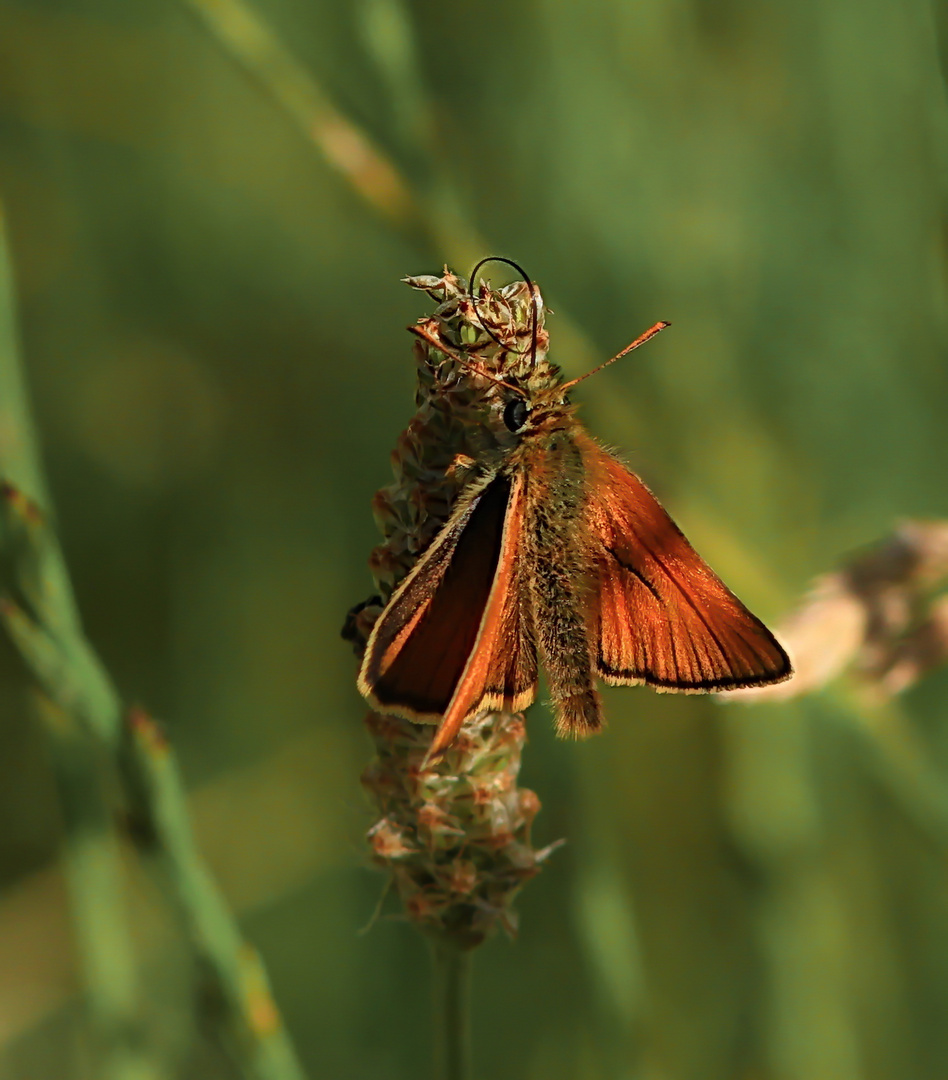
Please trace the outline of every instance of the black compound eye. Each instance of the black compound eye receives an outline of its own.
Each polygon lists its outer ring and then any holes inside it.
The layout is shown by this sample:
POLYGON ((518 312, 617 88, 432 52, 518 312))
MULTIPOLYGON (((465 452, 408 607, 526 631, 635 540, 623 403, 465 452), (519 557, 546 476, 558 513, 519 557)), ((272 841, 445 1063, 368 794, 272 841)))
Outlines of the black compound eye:
POLYGON ((529 411, 526 401, 518 397, 508 402, 504 410, 503 419, 505 426, 512 432, 517 432, 525 425, 529 411))

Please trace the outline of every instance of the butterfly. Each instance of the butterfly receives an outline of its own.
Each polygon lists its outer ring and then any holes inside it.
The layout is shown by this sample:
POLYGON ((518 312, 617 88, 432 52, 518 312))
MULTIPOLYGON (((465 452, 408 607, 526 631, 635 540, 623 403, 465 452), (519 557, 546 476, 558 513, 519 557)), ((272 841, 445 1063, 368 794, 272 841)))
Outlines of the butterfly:
MULTIPOLYGON (((789 657, 774 637, 708 567, 643 481, 585 431, 567 394, 584 377, 563 383, 556 368, 537 365, 539 292, 518 264, 494 257, 478 264, 471 279, 470 304, 477 315, 476 274, 488 260, 514 266, 530 289, 533 339, 526 369, 492 371, 423 325, 410 328, 438 354, 453 358, 468 377, 492 384, 496 401, 487 421, 495 436, 480 448, 442 528, 396 588, 375 621, 364 650, 357 686, 376 710, 438 725, 427 758, 434 761, 451 746, 466 719, 491 711, 520 712, 536 697, 540 662, 545 668, 557 734, 582 738, 603 728, 603 709, 596 679, 615 685, 647 684, 662 692, 709 692, 781 682, 793 674, 789 657)), ((657 323, 606 364, 634 350, 669 324, 657 323)), ((488 336, 505 344, 482 322, 488 336)))

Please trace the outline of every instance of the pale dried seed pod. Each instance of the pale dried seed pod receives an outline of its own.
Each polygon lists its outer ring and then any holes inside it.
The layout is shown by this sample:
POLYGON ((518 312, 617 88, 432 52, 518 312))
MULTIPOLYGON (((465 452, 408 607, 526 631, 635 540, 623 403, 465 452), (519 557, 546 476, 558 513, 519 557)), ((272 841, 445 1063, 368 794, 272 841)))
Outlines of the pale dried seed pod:
POLYGON ((853 556, 838 569, 819 578, 800 606, 778 626, 777 635, 793 658, 795 673, 790 681, 772 686, 734 691, 721 696, 751 701, 789 699, 818 689, 851 667, 871 692, 887 697, 907 689, 930 670, 948 661, 948 598, 937 590, 948 578, 948 523, 940 521, 908 521, 902 522, 892 535, 853 556))

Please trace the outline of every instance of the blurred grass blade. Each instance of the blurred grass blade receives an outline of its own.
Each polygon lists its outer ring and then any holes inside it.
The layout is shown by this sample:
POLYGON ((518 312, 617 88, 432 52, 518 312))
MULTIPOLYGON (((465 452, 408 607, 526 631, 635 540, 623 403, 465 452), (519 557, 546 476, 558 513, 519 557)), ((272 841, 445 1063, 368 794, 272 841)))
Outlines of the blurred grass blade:
POLYGON ((399 230, 416 232, 416 239, 435 247, 434 237, 429 234, 425 215, 408 183, 397 168, 367 134, 335 108, 318 82, 293 56, 266 22, 240 0, 184 0, 202 19, 219 43, 257 82, 292 120, 308 140, 318 148, 324 158, 380 216, 399 230))
POLYGON ((99 1074, 106 1080, 155 1080, 163 1074, 139 981, 126 910, 116 809, 108 795, 111 781, 117 777, 131 806, 149 826, 147 834, 131 832, 145 852, 160 852, 162 871, 170 881, 190 944, 214 993, 194 995, 195 1009, 210 1004, 208 1020, 220 1025, 246 1080, 300 1080, 303 1075, 274 1004, 260 958, 244 941, 204 867, 191 836, 186 799, 168 746, 150 734, 154 728, 138 720, 131 755, 119 696, 82 631, 61 550, 44 513, 10 478, 14 476, 30 483, 34 493, 46 492, 35 447, 31 417, 17 355, 10 265, 0 236, 0 318, 0 433, 7 435, 0 446, 0 620, 41 690, 35 693, 38 713, 49 736, 65 831, 64 856, 99 1074), (212 1003, 223 999, 224 1010, 212 1003))
POLYGON ((36 617, 55 608, 51 621, 66 635, 79 635, 78 619, 62 558, 56 542, 30 543, 43 530, 32 503, 9 482, 13 477, 38 495, 45 492, 26 391, 18 357, 12 271, 0 209, 0 478, 3 482, 3 512, 0 516, 0 554, 14 581, 0 583, 3 623, 46 693, 35 693, 36 712, 46 727, 61 804, 64 831, 63 853, 93 1040, 104 1080, 146 1080, 160 1075, 144 1040, 136 969, 122 888, 120 847, 112 813, 102 785, 102 746, 88 737, 93 726, 101 737, 115 720, 115 702, 102 697, 102 686, 92 665, 83 663, 81 687, 73 680, 68 659, 48 632, 9 598, 10 585, 20 580, 20 593, 31 598, 36 617), (70 696, 87 689, 96 706, 94 725, 84 726, 69 709, 70 696))

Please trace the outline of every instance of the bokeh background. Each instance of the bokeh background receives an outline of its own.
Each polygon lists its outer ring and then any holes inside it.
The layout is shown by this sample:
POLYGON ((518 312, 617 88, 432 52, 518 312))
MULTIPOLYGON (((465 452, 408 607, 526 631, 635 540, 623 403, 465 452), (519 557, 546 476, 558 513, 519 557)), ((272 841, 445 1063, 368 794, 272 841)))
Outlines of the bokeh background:
MULTIPOLYGON (((440 3, 429 0, 140 0, 2 0, 0 7, 0 190, 15 282, 20 344, 58 526, 87 632, 124 697, 160 716, 182 763, 198 841, 246 935, 261 951, 295 1046, 310 1078, 405 1078, 426 1075, 429 1058, 429 957, 409 924, 383 916, 365 934, 383 887, 362 840, 371 816, 357 779, 370 755, 350 650, 337 637, 345 610, 370 593, 371 494, 389 480, 388 453, 413 409, 413 365, 405 326, 431 307, 397 280, 498 253, 519 259, 545 292, 555 358, 577 375, 662 317, 675 325, 644 351, 582 385, 584 419, 655 487, 699 549, 755 611, 774 621, 794 604, 812 578, 907 517, 948 515, 947 134, 943 7, 920 0, 615 0, 440 3)), ((883 711, 838 687, 793 704, 748 707, 620 689, 606 693, 610 730, 584 746, 556 742, 542 706, 533 709, 523 779, 543 800, 535 840, 569 839, 521 896, 519 940, 492 939, 476 956, 474 1018, 477 1076, 575 1080, 942 1080, 948 1073, 948 673, 934 674, 883 711)), ((60 852, 63 821, 46 732, 28 705, 29 676, 7 642, 0 646, 0 1068, 4 1080, 112 1080, 93 1040, 60 852)), ((167 904, 129 853, 122 902, 135 949, 129 958, 152 1076, 214 1080, 242 1075, 202 1020, 193 974, 167 904)))

